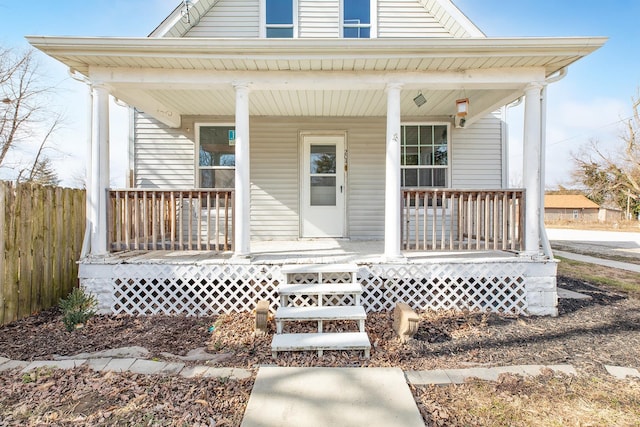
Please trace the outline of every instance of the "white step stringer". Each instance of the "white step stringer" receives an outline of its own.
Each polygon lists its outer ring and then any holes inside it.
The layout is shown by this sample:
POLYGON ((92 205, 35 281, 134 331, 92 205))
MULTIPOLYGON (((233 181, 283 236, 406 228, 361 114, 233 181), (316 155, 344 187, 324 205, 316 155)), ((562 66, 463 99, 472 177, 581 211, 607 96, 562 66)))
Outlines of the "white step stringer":
POLYGON ((371 345, 365 330, 366 313, 360 302, 360 296, 363 290, 356 277, 358 266, 351 264, 294 265, 283 266, 282 271, 286 282, 279 286, 280 306, 275 314, 276 332, 272 342, 272 354, 275 359, 279 351, 317 351, 320 357, 325 350, 363 350, 365 358, 369 358, 371 345), (357 321, 359 332, 327 333, 323 331, 323 322, 336 320, 357 321), (316 321, 318 326, 316 333, 284 333, 284 323, 293 321, 316 321), (342 295, 349 296, 354 305, 343 305, 344 298, 338 299, 340 305, 323 305, 324 297, 342 295), (316 306, 298 306, 289 302, 300 296, 315 296, 316 306))

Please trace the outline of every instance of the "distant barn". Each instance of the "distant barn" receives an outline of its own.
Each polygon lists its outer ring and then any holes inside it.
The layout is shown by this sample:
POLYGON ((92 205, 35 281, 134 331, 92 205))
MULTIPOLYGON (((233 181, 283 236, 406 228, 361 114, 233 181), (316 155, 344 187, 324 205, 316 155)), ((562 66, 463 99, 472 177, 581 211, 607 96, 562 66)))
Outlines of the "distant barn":
POLYGON ((616 221, 622 219, 622 211, 616 208, 604 207, 600 206, 583 195, 551 194, 545 195, 544 202, 544 213, 546 222, 568 221, 583 222, 603 222, 616 221))

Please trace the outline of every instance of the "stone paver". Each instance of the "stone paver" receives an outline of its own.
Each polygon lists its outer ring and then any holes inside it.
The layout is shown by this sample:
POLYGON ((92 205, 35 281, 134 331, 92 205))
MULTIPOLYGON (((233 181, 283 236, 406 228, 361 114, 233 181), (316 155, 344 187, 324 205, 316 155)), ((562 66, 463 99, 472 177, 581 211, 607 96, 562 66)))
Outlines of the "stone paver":
POLYGON ((26 372, 45 367, 51 368, 66 369, 72 369, 81 365, 85 363, 87 359, 78 359, 76 360, 66 360, 52 361, 48 360, 40 361, 34 361, 28 364, 21 372, 26 372))
POLYGON ((189 367, 185 367, 180 373, 181 376, 186 378, 205 377, 209 367, 205 366, 193 366, 189 367))
POLYGON ((640 378, 640 373, 638 369, 626 367, 614 366, 609 365, 605 365, 605 368, 609 374, 619 379, 626 379, 628 376, 633 377, 640 378))
POLYGON ((141 359, 137 359, 129 368, 128 370, 134 373, 145 374, 147 375, 152 374, 159 374, 166 365, 166 362, 161 362, 150 360, 141 359))
POLYGON ((534 376, 540 375, 543 368, 546 368, 572 375, 577 375, 575 368, 570 365, 517 365, 513 366, 496 367, 488 368, 478 367, 463 369, 452 369, 424 371, 407 371, 405 374, 408 382, 415 385, 423 385, 432 384, 436 385, 453 384, 461 384, 470 378, 476 378, 488 381, 496 381, 500 374, 507 373, 534 376))
POLYGON ((138 346, 131 346, 127 347, 123 347, 119 348, 87 353, 82 353, 71 356, 56 356, 55 359, 58 360, 81 359, 106 358, 144 358, 148 357, 150 353, 146 348, 138 346))
POLYGON ((571 365, 545 365, 545 367, 554 371, 561 372, 568 375, 572 375, 577 376, 577 372, 573 366, 571 365))
POLYGON ((184 368, 186 364, 179 362, 167 362, 161 373, 163 375, 176 375, 180 373, 184 368))
POLYGON ((519 365, 519 366, 523 371, 525 375, 534 376, 540 375, 541 371, 544 367, 544 365, 519 365))
POLYGON ((11 360, 9 359, 4 357, 0 357, 0 365, 1 365, 11 360))
POLYGON ((179 373, 184 367, 184 363, 172 363, 157 361, 142 359, 138 359, 130 366, 129 371, 140 374, 171 375, 179 373))
POLYGON ((133 358, 124 358, 122 359, 113 359, 101 370, 106 371, 123 372, 128 370, 134 363, 137 360, 133 358))
POLYGON ((444 370, 438 369, 439 370, 421 371, 407 371, 405 374, 407 380, 410 384, 419 385, 424 385, 428 384, 439 385, 450 384, 451 380, 444 370))
POLYGON ((96 359, 91 358, 93 359, 88 359, 87 364, 87 366, 91 369, 96 371, 100 371, 104 369, 112 360, 112 358, 94 358, 96 359))
POLYGON ((29 365, 29 362, 24 361, 10 360, 0 365, 0 372, 15 369, 22 369, 29 365))
POLYGON ((558 287, 557 290, 557 294, 558 298, 570 299, 585 300, 591 300, 592 298, 591 296, 558 287))

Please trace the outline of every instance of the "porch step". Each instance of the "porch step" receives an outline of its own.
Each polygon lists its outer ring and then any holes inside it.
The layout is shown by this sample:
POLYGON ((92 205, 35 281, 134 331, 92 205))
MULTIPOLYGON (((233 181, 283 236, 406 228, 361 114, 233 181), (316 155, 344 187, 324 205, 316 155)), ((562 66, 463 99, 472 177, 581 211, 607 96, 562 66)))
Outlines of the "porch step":
POLYGON ((367 335, 364 331, 363 332, 336 333, 280 334, 274 335, 272 343, 272 356, 276 359, 278 351, 307 351, 314 350, 318 352, 318 356, 322 356, 324 350, 364 350, 364 358, 369 358, 371 345, 367 335))
POLYGON ((290 264, 282 267, 281 272, 284 274, 307 273, 356 273, 359 267, 355 264, 290 264))
POLYGON ((280 307, 276 312, 276 321, 298 321, 321 320, 365 320, 366 316, 365 309, 361 306, 310 306, 306 307, 280 307))
POLYGON ((360 284, 356 283, 322 283, 318 284, 295 284, 291 285, 287 284, 278 286, 278 292, 281 296, 286 295, 315 295, 320 294, 325 295, 348 294, 361 294, 363 290, 360 284))
POLYGON ((295 351, 316 350, 321 357, 323 350, 364 350, 366 359, 370 353, 370 344, 365 329, 366 312, 360 303, 360 296, 363 290, 356 277, 358 269, 357 264, 295 264, 283 266, 281 270, 285 278, 284 283, 277 287, 280 298, 280 306, 275 314, 276 332, 272 342, 272 356, 277 357, 278 351, 295 351), (283 334, 284 324, 288 321, 317 321, 317 333, 309 334, 283 334), (357 321, 359 332, 323 333, 323 322, 333 320, 357 321), (313 306, 303 306, 291 305, 290 297, 307 296, 313 306), (335 302, 342 305, 324 305, 326 295, 331 297, 326 303, 335 302), (344 294, 347 298, 339 298, 344 294))

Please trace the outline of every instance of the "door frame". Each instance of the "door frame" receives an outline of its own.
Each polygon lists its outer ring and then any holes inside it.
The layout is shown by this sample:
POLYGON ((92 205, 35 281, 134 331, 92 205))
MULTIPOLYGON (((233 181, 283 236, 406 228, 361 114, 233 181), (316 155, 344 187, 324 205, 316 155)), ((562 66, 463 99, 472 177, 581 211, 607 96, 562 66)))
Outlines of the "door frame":
MULTIPOLYGON (((304 229, 305 206, 303 192, 308 190, 304 189, 305 177, 305 137, 320 137, 324 136, 333 137, 341 137, 343 140, 343 148, 344 166, 342 171, 343 185, 343 206, 341 214, 342 216, 342 228, 341 235, 332 238, 348 238, 348 225, 347 221, 348 215, 348 168, 348 134, 346 130, 305 130, 299 132, 298 154, 299 162, 298 196, 299 208, 299 238, 316 238, 305 236, 304 229)), ((340 172, 336 171, 337 175, 340 172)))

